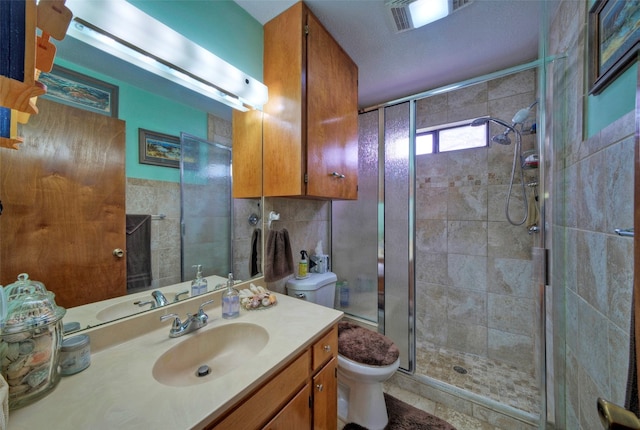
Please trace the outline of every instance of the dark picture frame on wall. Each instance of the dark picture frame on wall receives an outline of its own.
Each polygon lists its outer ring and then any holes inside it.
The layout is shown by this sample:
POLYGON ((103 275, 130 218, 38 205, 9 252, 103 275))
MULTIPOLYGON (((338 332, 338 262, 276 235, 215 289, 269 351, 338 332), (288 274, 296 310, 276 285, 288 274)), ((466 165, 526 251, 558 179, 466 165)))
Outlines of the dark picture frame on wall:
POLYGON ((160 166, 178 168, 180 167, 181 146, 180 138, 178 137, 139 128, 139 163, 160 166))
POLYGON ((37 80, 47 86, 47 92, 41 97, 74 107, 116 118, 118 117, 118 100, 119 90, 118 86, 91 77, 56 65, 54 65, 50 73, 42 72, 37 80))
POLYGON ((597 95, 637 59, 640 48, 640 1, 618 0, 597 0, 589 12, 588 35, 589 57, 589 94, 597 95))

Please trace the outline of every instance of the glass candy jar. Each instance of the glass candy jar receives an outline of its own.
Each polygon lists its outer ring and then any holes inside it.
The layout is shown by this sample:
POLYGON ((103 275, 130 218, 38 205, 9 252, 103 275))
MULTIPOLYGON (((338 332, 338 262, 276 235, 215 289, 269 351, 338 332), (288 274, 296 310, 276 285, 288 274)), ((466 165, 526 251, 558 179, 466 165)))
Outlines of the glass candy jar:
POLYGON ((54 294, 46 290, 42 283, 29 280, 26 273, 18 275, 18 281, 5 287, 4 292, 6 303, 6 315, 0 338, 0 371, 9 385, 9 408, 14 409, 27 405, 45 396, 56 386, 60 379, 60 373, 58 365, 59 353, 63 338, 63 328, 62 319, 67 310, 55 304, 54 294))

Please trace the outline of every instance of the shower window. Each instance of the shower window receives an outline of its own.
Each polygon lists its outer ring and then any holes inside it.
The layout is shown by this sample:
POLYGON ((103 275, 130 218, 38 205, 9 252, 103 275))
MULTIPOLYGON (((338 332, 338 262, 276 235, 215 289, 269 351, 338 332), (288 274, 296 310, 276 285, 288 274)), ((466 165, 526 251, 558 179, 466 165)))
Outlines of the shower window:
POLYGON ((430 154, 464 149, 484 147, 488 146, 488 124, 472 127, 470 121, 464 122, 460 122, 417 130, 416 135, 416 155, 430 154))

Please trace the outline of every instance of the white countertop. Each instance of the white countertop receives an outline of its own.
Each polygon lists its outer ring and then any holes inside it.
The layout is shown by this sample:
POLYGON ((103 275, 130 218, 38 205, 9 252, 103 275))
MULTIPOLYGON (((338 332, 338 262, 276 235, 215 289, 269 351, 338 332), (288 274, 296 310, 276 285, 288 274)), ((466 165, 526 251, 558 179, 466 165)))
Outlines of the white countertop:
POLYGON ((264 381, 342 317, 342 312, 308 303, 298 299, 278 294, 278 304, 272 308, 254 311, 241 310, 240 318, 232 320, 222 320, 219 291, 177 304, 168 309, 162 308, 85 331, 91 337, 92 353, 90 367, 75 375, 64 377, 52 392, 37 402, 9 413, 9 430, 58 429, 120 429, 198 429, 220 415, 228 408, 264 381), (153 364, 168 349, 198 332, 172 339, 168 337, 171 321, 159 322, 160 315, 176 312, 182 317, 188 312, 195 313, 200 302, 213 298, 216 304, 204 309, 209 316, 209 323, 201 331, 227 324, 242 322, 259 324, 269 332, 268 344, 244 365, 223 376, 201 384, 184 387, 171 387, 158 382, 152 375, 153 364))

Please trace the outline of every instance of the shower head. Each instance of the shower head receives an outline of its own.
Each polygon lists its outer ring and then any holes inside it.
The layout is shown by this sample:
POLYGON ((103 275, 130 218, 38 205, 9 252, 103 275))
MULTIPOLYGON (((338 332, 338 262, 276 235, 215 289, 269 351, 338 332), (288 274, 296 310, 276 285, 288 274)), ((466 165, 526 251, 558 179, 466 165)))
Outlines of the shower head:
POLYGON ((493 122, 506 128, 504 132, 500 134, 496 135, 492 137, 492 141, 499 144, 504 145, 508 145, 512 143, 508 135, 512 130, 515 134, 517 132, 513 127, 502 120, 497 118, 487 117, 481 117, 483 118, 478 118, 472 121, 471 126, 479 126, 489 122, 493 122))
POLYGON ((511 144, 511 140, 508 136, 508 135, 511 130, 508 127, 503 133, 496 135, 492 137, 492 142, 497 143, 503 145, 509 145, 511 144))

